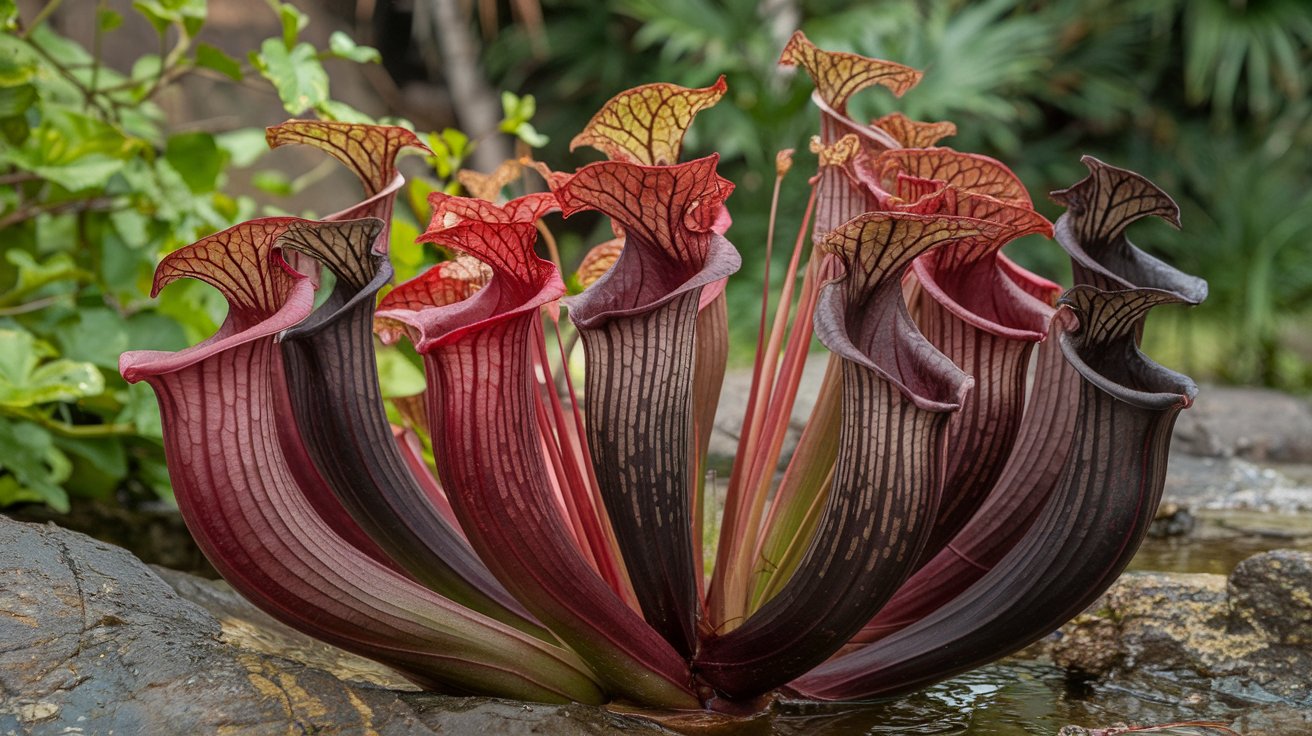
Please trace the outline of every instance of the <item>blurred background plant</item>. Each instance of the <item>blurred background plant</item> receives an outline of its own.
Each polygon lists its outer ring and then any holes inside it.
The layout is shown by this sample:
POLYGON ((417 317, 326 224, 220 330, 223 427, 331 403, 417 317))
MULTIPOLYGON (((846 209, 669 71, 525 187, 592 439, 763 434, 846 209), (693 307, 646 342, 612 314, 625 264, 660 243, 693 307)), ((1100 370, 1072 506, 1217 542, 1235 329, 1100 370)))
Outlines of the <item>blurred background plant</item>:
MULTIPOLYGON (((159 256, 256 214, 328 214, 336 203, 295 197, 335 173, 332 162, 293 178, 259 164, 268 156, 262 125, 244 128, 228 117, 193 120, 170 113, 168 97, 193 76, 277 101, 274 110, 260 113, 270 125, 289 115, 365 121, 371 117, 330 95, 327 61, 363 64, 379 61, 379 53, 334 30, 321 48, 301 38, 311 19, 294 5, 273 0, 256 7, 274 33, 243 56, 203 41, 208 9, 205 0, 141 0, 131 3, 97 3, 87 45, 57 31, 59 1, 22 11, 11 2, 0 2, 0 241, 4 242, 0 270, 0 507, 30 501, 67 511, 71 497, 134 502, 172 497, 162 451, 158 410, 151 390, 126 384, 117 372, 118 355, 129 347, 175 351, 213 334, 227 306, 212 288, 193 281, 151 299, 151 280, 159 256), (136 54, 143 33, 154 38, 155 53, 136 54), (111 49, 131 62, 119 70, 105 58, 111 49)), ((442 175, 413 178, 398 217, 398 272, 407 279, 433 260, 412 242, 427 217, 426 193, 454 185, 456 170, 478 144, 452 128, 427 135, 435 152, 424 169, 442 175)), ((507 95, 501 125, 518 138, 541 142, 531 125, 533 98, 507 95)), ((403 388, 423 378, 390 350, 388 375, 403 388)))
MULTIPOLYGON (((435 156, 410 161, 391 240, 399 277, 414 275, 435 257, 412 242, 427 219, 426 193, 437 188, 458 191, 461 167, 490 171, 505 157, 530 153, 562 170, 594 159, 568 151, 568 143, 605 99, 623 88, 658 80, 703 87, 725 73, 729 95, 694 125, 686 155, 722 154, 721 172, 736 183, 731 237, 746 257, 729 295, 736 314, 756 312, 776 150, 796 148, 797 159, 780 204, 781 235, 800 221, 814 162, 806 147, 817 125, 805 76, 776 67, 779 50, 796 27, 821 46, 888 58, 926 70, 924 81, 899 101, 877 91, 857 96, 854 112, 872 117, 897 108, 918 119, 955 121, 961 134, 946 144, 995 156, 1014 167, 1051 218, 1061 212, 1041 195, 1082 178, 1081 153, 1142 172, 1177 197, 1183 208, 1183 231, 1153 222, 1131 231, 1135 242, 1211 282, 1212 298, 1187 319, 1164 314, 1148 348, 1170 365, 1206 379, 1306 391, 1312 388, 1312 100, 1312 4, 1299 0, 893 0, 863 4, 828 0, 294 0, 293 4, 260 0, 104 0, 97 4, 0 0, 0 238, 0 505, 32 499, 62 507, 67 495, 140 500, 168 495, 152 396, 124 385, 113 366, 126 346, 175 349, 208 335, 222 315, 219 299, 199 284, 149 299, 150 274, 159 255, 255 213, 325 214, 353 198, 352 183, 331 164, 298 167, 292 151, 265 152, 261 128, 293 113, 352 119, 400 117, 424 131, 435 156)), ((598 218, 553 224, 567 270, 609 233, 598 218)), ((1036 238, 1010 245, 1010 254, 1051 277, 1063 278, 1058 249, 1036 238)), ((404 352, 383 351, 385 390, 403 396, 422 379, 404 352)), ((734 353, 740 359, 752 352, 753 320, 737 320, 734 353)))
MULTIPOLYGON (((1169 329, 1153 330, 1167 363, 1208 379, 1307 390, 1312 384, 1312 160, 1306 153, 1312 141, 1312 4, 1298 0, 887 0, 875 4, 827 0, 610 0, 604 13, 585 0, 543 0, 542 25, 502 20, 484 56, 494 84, 534 93, 543 104, 540 128, 554 140, 543 156, 555 161, 588 112, 621 86, 664 79, 701 86, 726 72, 730 101, 704 113, 690 145, 695 153, 722 152, 726 176, 735 181, 733 240, 748 254, 763 240, 774 150, 787 146, 804 151, 816 117, 806 104, 809 84, 774 67, 779 49, 795 25, 821 46, 895 60, 926 71, 923 82, 899 101, 879 92, 861 95, 853 103, 859 118, 899 109, 917 120, 953 120, 961 133, 946 144, 999 157, 1014 168, 1037 197, 1083 177, 1082 152, 1146 174, 1178 198, 1184 209, 1184 231, 1149 223, 1131 233, 1138 244, 1211 281, 1213 295, 1199 312, 1169 329)), ((1031 267, 1060 278, 1059 252, 1036 238, 1016 243, 1008 251, 1031 267)), ((805 198, 805 182, 798 176, 786 184, 784 223, 796 221, 805 198)), ((749 257, 739 281, 760 280, 761 264, 749 257)), ((755 290, 741 287, 730 293, 750 301, 755 290)), ((1056 217, 1060 208, 1044 202, 1045 214, 1056 217)), ((738 344, 752 338, 746 322, 738 344)))

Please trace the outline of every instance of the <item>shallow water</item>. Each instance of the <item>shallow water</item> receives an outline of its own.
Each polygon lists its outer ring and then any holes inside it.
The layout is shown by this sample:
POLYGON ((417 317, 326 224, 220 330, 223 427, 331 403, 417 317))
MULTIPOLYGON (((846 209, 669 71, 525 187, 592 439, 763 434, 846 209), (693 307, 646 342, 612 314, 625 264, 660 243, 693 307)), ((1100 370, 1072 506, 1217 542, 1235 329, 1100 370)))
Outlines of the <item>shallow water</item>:
POLYGON ((1239 562, 1255 554, 1278 548, 1312 550, 1312 513, 1270 513, 1230 510, 1226 511, 1201 511, 1197 513, 1197 526, 1192 533, 1185 537, 1146 540, 1129 566, 1130 570, 1220 574, 1228 575, 1239 562))
POLYGON ((1198 719, 1228 722, 1240 713, 1241 700, 1228 704, 1206 694, 1206 683, 1160 682, 1137 689, 1084 684, 1069 680, 1062 669, 1045 662, 1005 661, 976 670, 906 698, 881 704, 841 705, 784 705, 766 733, 793 735, 818 734, 841 736, 892 734, 951 736, 1027 736, 1057 733, 1063 726, 1104 727, 1119 723, 1152 725, 1198 719))
MULTIPOLYGON (((1114 684, 1070 680, 1062 669, 1044 660, 1027 661, 1011 659, 976 670, 911 696, 890 702, 852 705, 783 704, 773 716, 742 732, 796 736, 819 734, 842 736, 893 734, 951 736, 1027 736, 1056 733, 1065 725, 1105 728, 1120 723, 1145 726, 1195 720, 1228 723, 1263 700, 1234 684, 1204 680, 1174 680, 1158 676, 1138 682, 1119 680, 1114 684)), ((1185 538, 1147 539, 1129 568, 1135 570, 1228 574, 1237 563, 1251 555, 1277 548, 1312 549, 1312 514, 1269 514, 1228 511, 1201 513, 1194 533, 1185 538)))

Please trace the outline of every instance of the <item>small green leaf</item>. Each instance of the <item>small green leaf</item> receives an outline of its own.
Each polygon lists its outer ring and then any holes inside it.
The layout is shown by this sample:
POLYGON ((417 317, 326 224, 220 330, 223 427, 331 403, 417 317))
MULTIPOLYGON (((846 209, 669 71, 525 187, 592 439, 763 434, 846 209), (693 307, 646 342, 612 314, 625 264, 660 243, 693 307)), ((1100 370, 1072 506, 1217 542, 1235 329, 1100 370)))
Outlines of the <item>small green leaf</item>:
POLYGON ((364 113, 344 103, 335 100, 327 99, 315 109, 323 119, 338 121, 365 124, 374 124, 374 120, 364 113))
POLYGON ((512 92, 506 91, 501 92, 501 102, 503 110, 503 117, 505 121, 511 121, 516 119, 516 113, 520 104, 518 96, 512 92))
POLYGON ((533 148, 540 148, 546 145, 549 141, 548 137, 540 133, 533 127, 531 123, 525 121, 518 124, 513 131, 516 137, 533 148))
POLYGON ((162 63, 161 57, 155 54, 144 54, 134 61, 130 73, 131 79, 144 84, 151 83, 161 75, 162 63))
POLYGON ((259 128, 244 128, 217 134, 215 138, 217 145, 229 154, 232 166, 240 168, 246 167, 251 165, 269 150, 267 144, 264 130, 259 128))
POLYGON ((158 33, 163 34, 170 25, 178 24, 188 36, 194 36, 203 24, 206 16, 207 8, 206 0, 134 0, 133 7, 148 20, 158 33))
POLYGON ((300 114, 309 109, 319 107, 328 99, 329 81, 313 46, 307 43, 301 43, 289 50, 275 39, 266 39, 261 47, 261 74, 273 83, 286 110, 293 115, 300 114))
POLYGON ((530 120, 536 115, 536 101, 534 95, 530 94, 526 94, 520 98, 520 103, 516 113, 516 118, 526 121, 530 120))
POLYGON ((211 192, 216 188, 228 158, 227 152, 220 148, 211 134, 202 132, 192 132, 171 136, 166 143, 165 159, 179 174, 193 193, 200 194, 211 192))
POLYGON ((289 3, 279 3, 277 6, 282 28, 282 38, 285 48, 290 51, 297 45, 299 34, 309 23, 309 17, 294 6, 289 3))
POLYGON ((293 182, 281 171, 271 169, 258 171, 253 174, 251 178, 252 185, 265 192, 279 196, 289 196, 295 192, 293 182))
POLYGON ((341 31, 335 31, 330 35, 329 44, 331 53, 335 56, 360 63, 381 63, 381 55, 377 50, 371 47, 359 45, 347 34, 341 31))
POLYGON ((459 130, 452 128, 446 128, 440 133, 430 133, 426 136, 426 140, 434 155, 429 158, 430 163, 435 169, 440 179, 447 179, 460 167, 469 150, 469 137, 459 130))
POLYGON ((18 15, 18 11, 15 0, 0 0, 0 30, 15 30, 17 27, 18 15))
POLYGON ((112 9, 104 7, 99 7, 96 12, 97 16, 97 23, 98 27, 101 32, 110 32, 120 27, 123 21, 123 15, 112 9))
POLYGON ((241 81, 244 75, 239 61, 211 44, 201 43, 196 47, 195 62, 198 67, 207 68, 221 73, 234 81, 241 81))
POLYGON ((469 147, 469 137, 460 130, 453 128, 447 128, 442 131, 441 136, 442 141, 448 146, 453 156, 463 159, 467 155, 469 147))

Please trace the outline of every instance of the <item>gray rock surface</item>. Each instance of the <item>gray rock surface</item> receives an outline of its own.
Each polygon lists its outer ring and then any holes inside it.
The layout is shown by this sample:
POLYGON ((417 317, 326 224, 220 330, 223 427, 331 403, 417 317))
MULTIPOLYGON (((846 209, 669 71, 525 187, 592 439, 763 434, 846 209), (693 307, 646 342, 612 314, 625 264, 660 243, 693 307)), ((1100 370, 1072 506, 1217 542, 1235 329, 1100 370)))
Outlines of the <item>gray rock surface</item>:
POLYGON ((1235 457, 1258 462, 1312 463, 1312 406, 1307 399, 1265 389, 1215 386, 1203 386, 1194 406, 1182 413, 1177 423, 1173 444, 1174 450, 1198 456, 1219 457, 1235 457))
MULTIPOLYGON (((237 604, 221 587, 191 578, 189 596, 206 600, 206 609, 185 599, 153 571, 124 550, 54 526, 19 523, 0 516, 0 734, 286 734, 290 733, 463 734, 549 734, 662 733, 656 726, 585 706, 550 706, 400 692, 369 683, 396 679, 381 667, 302 638, 302 647, 261 646, 238 627, 220 622, 210 610, 227 620, 237 604), (319 666, 268 653, 273 649, 294 655, 319 666)), ((242 604, 242 620, 248 620, 249 607, 242 604)), ((269 636, 285 636, 275 628, 269 636)))
POLYGON ((1099 601, 1061 629, 1049 651, 1054 660, 1071 671, 1111 680, 1157 675, 1206 677, 1218 693, 1254 702, 1268 702, 1312 710, 1312 552, 1278 550, 1257 555, 1240 563, 1229 577, 1207 574, 1130 573, 1123 576, 1099 601))
POLYGON ((1267 466, 1234 457, 1200 457, 1176 451, 1172 453, 1163 491, 1165 502, 1193 509, 1238 509, 1281 512, 1312 511, 1312 477, 1308 476, 1307 466, 1267 466))

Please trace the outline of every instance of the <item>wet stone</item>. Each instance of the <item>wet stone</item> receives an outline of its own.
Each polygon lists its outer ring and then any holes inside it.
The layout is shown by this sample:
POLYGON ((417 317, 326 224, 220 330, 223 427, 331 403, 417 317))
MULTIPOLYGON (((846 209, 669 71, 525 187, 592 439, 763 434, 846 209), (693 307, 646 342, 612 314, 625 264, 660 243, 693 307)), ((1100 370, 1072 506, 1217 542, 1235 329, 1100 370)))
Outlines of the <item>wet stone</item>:
POLYGON ((384 668, 307 639, 292 631, 270 626, 224 586, 183 576, 169 578, 201 606, 188 600, 127 551, 54 526, 23 523, 0 517, 0 734, 250 734, 331 733, 423 734, 446 733, 550 734, 662 733, 653 726, 591 707, 531 705, 481 698, 447 698, 386 688, 372 683, 402 684, 384 668), (242 621, 252 634, 231 622, 242 621))
POLYGON ((1278 550, 1250 558, 1239 564, 1229 579, 1229 593, 1237 623, 1258 633, 1267 639, 1284 645, 1312 650, 1312 554, 1289 550, 1278 550))
POLYGON ((1312 706, 1312 590, 1312 552, 1279 550, 1256 555, 1240 563, 1229 577, 1205 574, 1127 573, 1089 609, 1061 629, 1049 649, 1053 660, 1073 673, 1112 682, 1132 683, 1156 676, 1197 677, 1207 679, 1214 694, 1254 704, 1277 704, 1305 710, 1312 706))

